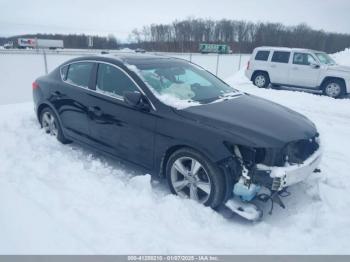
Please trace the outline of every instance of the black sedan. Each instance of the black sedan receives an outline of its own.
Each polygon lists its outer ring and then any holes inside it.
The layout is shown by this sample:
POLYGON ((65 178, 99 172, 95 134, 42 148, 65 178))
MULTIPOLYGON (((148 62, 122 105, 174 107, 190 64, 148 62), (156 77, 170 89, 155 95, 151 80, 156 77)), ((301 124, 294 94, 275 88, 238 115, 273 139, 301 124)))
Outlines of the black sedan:
POLYGON ((192 199, 212 208, 219 208, 224 205, 236 213, 253 220, 261 216, 261 212, 252 203, 258 198, 264 199, 261 192, 269 190, 268 198, 273 200, 288 186, 301 181, 317 169, 321 156, 319 136, 314 124, 302 115, 277 104, 236 90, 199 66, 180 59, 152 55, 132 54, 83 57, 70 60, 60 66, 47 75, 39 78, 33 84, 33 94, 36 114, 43 129, 63 143, 76 142, 87 144, 103 152, 138 165, 155 176, 167 179, 171 191, 181 197, 192 199))

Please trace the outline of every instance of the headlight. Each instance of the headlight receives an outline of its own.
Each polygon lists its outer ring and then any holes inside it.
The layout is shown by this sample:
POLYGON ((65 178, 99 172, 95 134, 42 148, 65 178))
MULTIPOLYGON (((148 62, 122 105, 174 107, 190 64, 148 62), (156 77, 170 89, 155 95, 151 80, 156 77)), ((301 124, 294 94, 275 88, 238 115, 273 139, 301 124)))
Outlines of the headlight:
POLYGON ((251 166, 258 163, 262 163, 265 159, 266 151, 264 148, 258 148, 250 147, 239 145, 234 145, 230 143, 226 142, 224 142, 225 145, 228 150, 235 156, 242 159, 242 160, 247 167, 251 166), (239 151, 238 153, 237 151, 237 147, 239 151), (236 146, 236 151, 235 149, 236 146))

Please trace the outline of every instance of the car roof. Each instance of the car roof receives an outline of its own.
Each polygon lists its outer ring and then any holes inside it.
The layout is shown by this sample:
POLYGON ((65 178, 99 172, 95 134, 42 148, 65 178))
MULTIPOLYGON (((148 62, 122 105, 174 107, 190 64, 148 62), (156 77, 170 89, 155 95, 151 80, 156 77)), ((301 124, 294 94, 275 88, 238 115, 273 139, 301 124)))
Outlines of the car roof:
POLYGON ((109 62, 114 61, 114 62, 118 62, 124 64, 130 64, 134 65, 153 62, 159 62, 167 60, 167 61, 171 60, 176 61, 183 61, 184 59, 166 56, 167 55, 149 54, 143 54, 131 52, 117 52, 119 53, 105 54, 99 54, 88 56, 83 56, 75 58, 70 60, 65 63, 66 64, 73 62, 84 60, 93 60, 109 62))
POLYGON ((128 64, 136 64, 153 61, 155 62, 165 60, 170 60, 168 59, 175 60, 179 60, 176 58, 164 55, 152 54, 146 54, 129 52, 127 53, 118 53, 107 55, 105 56, 112 58, 120 60, 125 63, 128 64))
POLYGON ((323 53, 323 51, 311 50, 313 49, 297 48, 282 47, 268 46, 263 46, 255 48, 255 50, 262 50, 266 49, 274 51, 292 51, 309 52, 319 52, 323 53))

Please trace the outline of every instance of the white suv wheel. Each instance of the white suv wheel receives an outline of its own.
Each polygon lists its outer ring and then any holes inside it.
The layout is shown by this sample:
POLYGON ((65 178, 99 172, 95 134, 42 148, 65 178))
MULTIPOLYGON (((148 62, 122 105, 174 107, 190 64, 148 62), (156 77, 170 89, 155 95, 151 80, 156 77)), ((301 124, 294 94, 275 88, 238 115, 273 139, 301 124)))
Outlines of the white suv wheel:
POLYGON ((263 75, 258 75, 255 79, 255 85, 261 88, 262 86, 263 88, 266 82, 265 76, 263 75))
POLYGON ((338 97, 341 92, 341 88, 339 84, 334 82, 331 82, 326 86, 325 91, 326 95, 332 97, 338 97))
POLYGON ((252 80, 254 85, 260 88, 267 88, 269 86, 270 82, 268 74, 264 72, 256 72, 253 77, 252 80))

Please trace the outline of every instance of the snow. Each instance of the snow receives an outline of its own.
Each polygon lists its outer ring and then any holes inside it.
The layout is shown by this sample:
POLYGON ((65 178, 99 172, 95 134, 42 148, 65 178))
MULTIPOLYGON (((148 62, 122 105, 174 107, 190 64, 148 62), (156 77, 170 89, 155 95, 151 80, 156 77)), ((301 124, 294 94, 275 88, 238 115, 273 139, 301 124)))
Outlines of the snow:
MULTIPOLYGON (((348 162, 350 158, 350 99, 335 99, 301 92, 256 88, 244 77, 243 70, 225 81, 239 90, 265 98, 284 105, 305 115, 317 125, 322 140, 324 153, 320 168, 323 173, 311 175, 305 182, 290 187, 291 196, 283 199, 288 209, 284 210, 276 206, 272 215, 268 215, 269 205, 265 206, 263 221, 252 224, 235 217, 228 221, 210 209, 188 200, 183 200, 170 194, 165 184, 152 181, 150 176, 116 160, 105 157, 99 153, 75 144, 62 145, 40 129, 34 114, 32 102, 0 105, 0 254, 198 254, 348 254, 350 249, 350 175, 348 162)), ((12 76, 6 77, 1 79, 2 84, 9 84, 12 76)), ((41 68, 33 68, 28 74, 35 75, 41 68)), ((350 57, 348 50, 342 56, 350 57)), ((17 85, 14 90, 22 90, 17 85)))
POLYGON ((0 104, 9 103, 23 102, 27 101, 31 99, 32 93, 31 85, 34 80, 39 76, 44 74, 45 70, 42 56, 39 56, 35 54, 12 54, 10 58, 8 55, 0 54, 0 78, 2 86, 1 89, 0 104), (31 70, 25 70, 24 64, 31 66, 31 70), (21 70, 21 76, 18 75, 19 70, 21 70), (2 91, 6 88, 6 92, 2 91))
POLYGON ((337 63, 341 65, 350 66, 350 48, 348 48, 343 51, 336 53, 332 55, 331 56, 335 59, 337 63))
MULTIPOLYGON (((44 58, 42 54, 30 50, 26 53, 24 49, 19 53, 0 53, 0 78, 3 89, 6 89, 6 92, 2 92, 0 98, 0 104, 18 103, 23 102, 30 101, 32 97, 32 83, 40 76, 45 74, 44 58)), ((77 56, 78 55, 47 54, 47 60, 48 70, 50 71, 62 63, 77 56)))
POLYGON ((118 50, 120 52, 135 52, 135 50, 128 48, 123 48, 118 50))
POLYGON ((181 110, 189 107, 196 106, 200 105, 200 103, 192 100, 186 100, 180 99, 174 96, 175 95, 165 94, 160 94, 156 92, 154 92, 154 94, 159 100, 165 104, 170 106, 176 109, 181 110))

